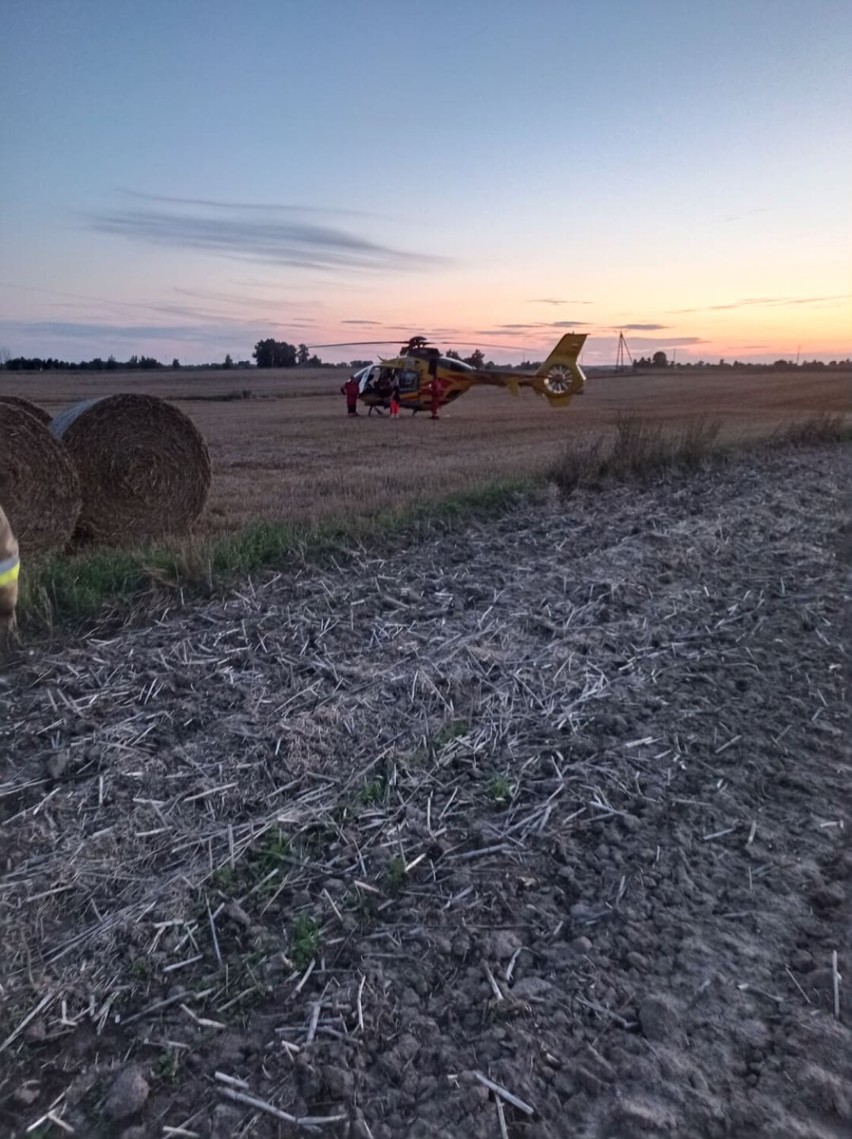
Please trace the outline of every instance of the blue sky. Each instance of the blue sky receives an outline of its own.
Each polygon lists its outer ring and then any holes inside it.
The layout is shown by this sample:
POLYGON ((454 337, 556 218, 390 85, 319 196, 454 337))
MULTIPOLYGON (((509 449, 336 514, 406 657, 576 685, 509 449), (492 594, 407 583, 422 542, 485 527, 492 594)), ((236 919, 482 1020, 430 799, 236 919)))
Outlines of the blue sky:
MULTIPOLYGON (((839 358, 850 355, 850 138, 852 5, 831 0, 664 0, 528 1, 244 0, 240 5, 212 0, 6 0, 0 49, 0 347, 9 353, 75 359, 143 354, 190 363, 249 358, 256 340, 267 336, 311 344, 428 333, 448 346, 479 342, 508 345, 496 358, 538 355, 568 326, 589 333, 584 361, 608 362, 620 328, 636 354, 662 349, 683 359, 839 358)), ((355 348, 321 353, 327 359, 371 355, 355 348)))

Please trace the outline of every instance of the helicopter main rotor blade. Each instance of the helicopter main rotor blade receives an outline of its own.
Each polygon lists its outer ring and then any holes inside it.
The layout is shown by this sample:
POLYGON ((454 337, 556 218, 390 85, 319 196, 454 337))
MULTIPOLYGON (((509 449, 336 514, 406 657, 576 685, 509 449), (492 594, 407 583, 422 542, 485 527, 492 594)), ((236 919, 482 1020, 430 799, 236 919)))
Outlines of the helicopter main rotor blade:
MULTIPOLYGON (((331 343, 307 346, 310 350, 362 346, 369 346, 402 345, 405 340, 404 336, 393 339, 331 343)), ((523 345, 499 344, 453 340, 445 342, 450 345, 456 345, 463 348, 476 348, 501 349, 518 352, 529 352, 534 350, 531 345, 523 345)), ((424 337, 409 337, 408 342, 419 339, 426 345, 432 342, 424 337)))
POLYGON ((380 340, 353 342, 344 342, 332 344, 325 344, 306 346, 310 349, 331 348, 359 346, 399 345, 402 341, 402 338, 397 338, 392 340, 380 340))

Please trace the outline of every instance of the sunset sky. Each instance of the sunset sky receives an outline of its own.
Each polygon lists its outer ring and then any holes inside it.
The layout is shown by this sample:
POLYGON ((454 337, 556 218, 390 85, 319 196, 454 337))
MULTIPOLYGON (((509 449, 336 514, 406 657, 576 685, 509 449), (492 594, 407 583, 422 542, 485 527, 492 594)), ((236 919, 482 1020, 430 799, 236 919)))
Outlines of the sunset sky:
MULTIPOLYGON (((81 359, 146 355, 189 363, 247 359, 263 337, 315 345, 426 334, 448 348, 484 343, 492 360, 538 359, 566 328, 589 333, 583 363, 612 363, 619 329, 636 356, 662 349, 679 360, 837 359, 852 355, 852 4, 843 0, 241 0, 4 0, 0 52, 0 344, 3 354, 81 359)), ((321 350, 324 359, 371 358, 373 349, 321 350)))

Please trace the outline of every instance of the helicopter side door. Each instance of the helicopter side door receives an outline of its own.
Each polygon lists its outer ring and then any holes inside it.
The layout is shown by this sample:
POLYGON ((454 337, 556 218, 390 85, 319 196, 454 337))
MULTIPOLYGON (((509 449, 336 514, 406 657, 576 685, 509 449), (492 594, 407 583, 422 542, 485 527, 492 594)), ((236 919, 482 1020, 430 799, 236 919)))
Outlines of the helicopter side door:
POLYGON ((373 365, 364 369, 359 373, 360 389, 361 394, 374 390, 379 376, 380 369, 380 365, 373 365))

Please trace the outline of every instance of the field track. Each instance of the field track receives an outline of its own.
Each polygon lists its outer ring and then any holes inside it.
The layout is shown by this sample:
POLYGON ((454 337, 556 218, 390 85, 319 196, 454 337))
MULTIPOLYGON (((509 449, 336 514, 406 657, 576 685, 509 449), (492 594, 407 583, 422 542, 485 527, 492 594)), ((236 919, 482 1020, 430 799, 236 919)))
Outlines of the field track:
MULTIPOLYGON (((683 478, 534 501, 492 523, 435 532, 420 545, 249 582, 228 598, 164 612, 153 624, 61 642, 0 676, 0 1133, 122 1138, 292 1139, 311 1132, 294 1118, 322 1118, 317 1134, 348 1139, 782 1139, 839 1139, 852 1129, 849 774, 842 503, 847 472, 844 447, 761 452, 683 478)), ((316 399, 331 437, 388 437, 392 423, 337 423, 340 406, 316 399)), ((400 425, 433 441, 479 421, 472 418, 400 425)))
POLYGON ((516 399, 503 392, 480 389, 463 396, 437 424, 420 415, 393 422, 375 415, 347 423, 339 389, 347 372, 322 368, 316 371, 245 371, 0 375, 0 394, 23 394, 53 413, 78 400, 123 391, 142 391, 172 400, 195 421, 209 442, 214 474, 211 498, 198 532, 210 534, 232 531, 254 521, 318 521, 338 515, 370 514, 392 506, 445 496, 494 479, 522 477, 546 470, 573 439, 608 432, 619 414, 639 415, 672 430, 701 414, 720 420, 725 439, 738 440, 768 433, 780 424, 822 413, 850 412, 850 375, 836 371, 752 373, 713 369, 590 378, 585 394, 564 411, 556 411, 528 391, 516 399), (248 390, 252 399, 221 399, 248 390))

